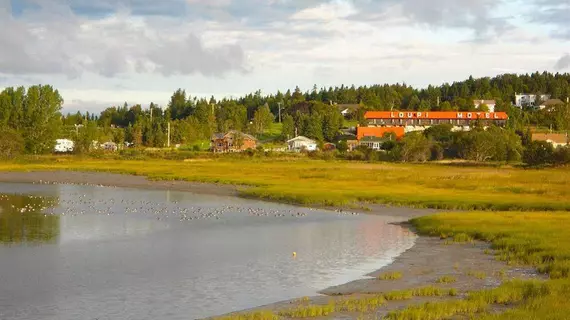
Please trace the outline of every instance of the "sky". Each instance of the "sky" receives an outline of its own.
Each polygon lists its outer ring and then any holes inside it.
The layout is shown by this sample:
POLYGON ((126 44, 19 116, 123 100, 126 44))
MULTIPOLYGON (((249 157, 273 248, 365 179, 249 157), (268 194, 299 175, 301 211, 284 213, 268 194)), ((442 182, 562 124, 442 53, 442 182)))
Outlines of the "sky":
POLYGON ((570 0, 232 0, 0 0, 0 88, 23 85, 50 84, 59 90, 65 101, 64 111, 97 111, 122 103, 148 105, 151 101, 165 106, 174 91, 182 87, 189 95, 201 97, 235 97, 258 90, 268 93, 300 87, 304 92, 314 86, 365 85, 402 82, 419 87, 463 80, 471 75, 478 77, 509 73, 528 73, 537 71, 570 72, 570 0))

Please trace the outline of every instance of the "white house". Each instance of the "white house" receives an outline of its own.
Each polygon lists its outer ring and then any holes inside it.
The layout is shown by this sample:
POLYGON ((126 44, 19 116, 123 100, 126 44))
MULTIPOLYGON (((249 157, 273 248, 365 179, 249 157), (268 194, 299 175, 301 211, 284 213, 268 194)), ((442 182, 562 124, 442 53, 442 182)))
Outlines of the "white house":
POLYGON ((543 133, 535 133, 533 134, 532 135, 532 140, 535 141, 545 141, 553 145, 554 148, 569 146, 570 146, 570 139, 568 135, 568 134, 543 133))
POLYGON ((536 104, 537 97, 538 97, 540 101, 544 101, 548 100, 552 96, 545 94, 540 95, 534 94, 528 94, 523 93, 519 94, 515 94, 515 106, 519 107, 520 108, 527 106, 534 107, 536 104))
POLYGON ((365 136, 359 141, 359 145, 364 146, 366 146, 371 149, 376 151, 380 151, 383 143, 387 140, 387 139, 370 136, 365 136))
POLYGON ((100 146, 104 149, 102 150, 111 151, 117 151, 118 149, 118 147, 116 143, 111 141, 104 143, 100 146))
POLYGON ((496 101, 494 100, 474 100, 473 102, 475 107, 478 108, 482 105, 484 104, 484 105, 488 106, 489 110, 487 111, 493 113, 495 112, 496 101))
POLYGON ((360 105, 358 104, 338 104, 336 105, 340 113, 346 118, 350 116, 352 116, 357 113, 360 107, 360 105))
POLYGON ((547 108, 548 107, 564 106, 564 102, 562 100, 558 99, 549 99, 545 101, 544 101, 539 105, 539 109, 542 110, 547 108))
POLYGON ((313 151, 317 150, 317 142, 313 140, 303 136, 298 136, 288 141, 287 142, 288 146, 288 150, 291 151, 299 152, 303 150, 309 151, 313 151))
POLYGON ((74 141, 67 139, 56 139, 56 144, 54 148, 54 152, 59 153, 64 153, 73 152, 74 148, 74 141))

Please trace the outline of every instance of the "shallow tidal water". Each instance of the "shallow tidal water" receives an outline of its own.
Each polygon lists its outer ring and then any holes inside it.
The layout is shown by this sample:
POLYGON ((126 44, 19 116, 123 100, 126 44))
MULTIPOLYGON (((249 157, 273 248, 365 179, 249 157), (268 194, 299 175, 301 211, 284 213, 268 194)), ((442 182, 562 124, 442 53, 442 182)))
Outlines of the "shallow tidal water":
POLYGON ((181 192, 144 190, 91 186, 0 183, 0 320, 148 319, 194 319, 222 314, 298 297, 314 295, 321 289, 360 278, 386 264, 413 245, 416 236, 397 226, 388 224, 389 218, 376 216, 345 214, 229 197, 209 196, 181 192))

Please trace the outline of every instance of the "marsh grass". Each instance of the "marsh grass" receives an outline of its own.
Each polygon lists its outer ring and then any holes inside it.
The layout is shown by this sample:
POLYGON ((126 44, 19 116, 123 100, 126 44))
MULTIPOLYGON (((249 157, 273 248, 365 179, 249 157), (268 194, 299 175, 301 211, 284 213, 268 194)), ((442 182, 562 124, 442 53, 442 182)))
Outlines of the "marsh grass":
POLYGON ((466 275, 469 276, 482 280, 486 278, 487 276, 485 272, 481 271, 478 271, 471 270, 467 271, 466 275))
POLYGON ((379 280, 398 280, 402 278, 403 276, 403 274, 401 272, 397 271, 393 272, 390 272, 384 273, 379 276, 378 277, 379 280))
POLYGON ((325 305, 315 305, 302 303, 292 308, 277 312, 279 316, 291 318, 302 318, 325 317, 337 312, 351 312, 368 313, 376 310, 387 303, 387 301, 396 301, 409 300, 415 297, 440 297, 448 295, 453 296, 457 294, 457 290, 442 289, 437 287, 429 286, 409 290, 393 291, 381 294, 364 296, 365 297, 350 297, 338 299, 332 299, 325 305))
POLYGON ((497 259, 514 265, 518 264, 535 266, 541 272, 547 274, 552 278, 568 278, 570 274, 570 225, 570 212, 463 212, 459 213, 446 213, 414 219, 411 222, 419 233, 427 235, 439 235, 443 233, 452 236, 456 233, 470 235, 473 239, 491 242, 491 246, 495 250, 497 259))
MULTIPOLYGON (((242 196, 306 205, 348 206, 363 203, 376 203, 424 208, 455 209, 512 210, 534 211, 545 210, 570 210, 570 171, 562 169, 526 170, 515 168, 485 167, 455 167, 433 164, 425 165, 413 164, 369 163, 311 160, 288 155, 272 158, 260 158, 237 155, 220 156, 197 153, 179 154, 174 153, 171 160, 148 158, 144 160, 124 160, 112 158, 55 157, 51 156, 28 158, 10 162, 0 162, 0 171, 63 170, 94 171, 140 175, 156 180, 179 180, 248 186, 239 190, 242 196), (543 190, 539 193, 535 192, 521 195, 521 190, 543 190), (186 157, 202 161, 187 162, 180 160, 186 157)), ((458 236, 454 241, 462 240, 458 236)))
MULTIPOLYGON (((444 213, 432 216, 413 219, 411 222, 420 234, 438 236, 445 234, 451 237, 457 234, 466 234, 474 239, 490 242, 498 259, 513 265, 530 265, 549 276, 551 280, 542 281, 534 280, 526 281, 518 280, 508 281, 495 289, 469 293, 466 300, 436 303, 414 306, 390 314, 389 319, 446 319, 458 314, 471 315, 477 313, 477 319, 566 319, 570 313, 570 304, 567 299, 570 295, 570 224, 570 212, 462 212, 458 213, 444 213), (513 307, 503 313, 493 314, 483 312, 494 304, 499 304, 513 307)), ((481 279, 487 276, 482 272, 471 270, 466 273, 481 279)), ((500 270, 496 275, 506 278, 506 271, 500 270)))
POLYGON ((385 304, 386 301, 383 295, 375 295, 375 296, 356 298, 348 298, 336 300, 330 300, 328 304, 324 305, 302 305, 278 312, 279 316, 291 318, 303 318, 324 317, 336 312, 359 312, 363 313, 370 312, 385 304))
MULTIPOLYGON (((469 293, 466 299, 462 300, 454 300, 439 302, 430 302, 423 304, 411 306, 405 309, 392 312, 387 316, 387 319, 400 320, 427 319, 446 319, 460 314, 469 316, 486 311, 494 304, 511 305, 534 299, 547 297, 557 290, 562 289, 566 294, 568 287, 555 289, 556 284, 551 284, 539 281, 528 281, 514 280, 506 283, 495 289, 473 292, 469 293)), ((477 318, 479 318, 487 315, 478 315, 477 318)))
POLYGON ((245 313, 239 313, 220 317, 216 317, 213 319, 218 320, 278 320, 279 316, 274 313, 270 311, 257 311, 259 312, 245 313))
POLYGON ((443 284, 447 284, 454 283, 458 280, 455 277, 451 276, 442 276, 436 280, 436 283, 443 284))

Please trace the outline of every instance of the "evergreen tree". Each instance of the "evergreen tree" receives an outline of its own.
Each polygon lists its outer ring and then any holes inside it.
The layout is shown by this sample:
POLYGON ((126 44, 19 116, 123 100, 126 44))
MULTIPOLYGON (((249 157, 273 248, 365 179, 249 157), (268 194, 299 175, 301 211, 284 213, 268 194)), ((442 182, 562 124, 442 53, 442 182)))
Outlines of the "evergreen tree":
POLYGON ((317 113, 315 113, 310 116, 306 118, 303 135, 316 140, 321 141, 325 138, 323 137, 322 122, 322 117, 317 113))
POLYGON ((262 134, 267 129, 268 129, 271 124, 274 120, 274 116, 271 112, 268 105, 266 104, 259 107, 255 112, 253 120, 253 126, 255 134, 262 134))
POLYGON ((282 128, 281 139, 285 141, 294 138, 295 134, 295 123, 293 117, 290 115, 286 114, 283 119, 282 126, 282 128))

